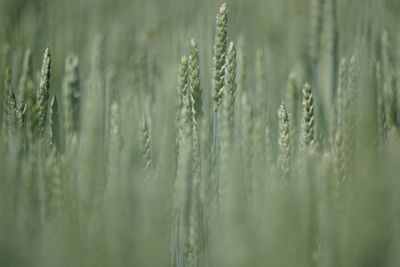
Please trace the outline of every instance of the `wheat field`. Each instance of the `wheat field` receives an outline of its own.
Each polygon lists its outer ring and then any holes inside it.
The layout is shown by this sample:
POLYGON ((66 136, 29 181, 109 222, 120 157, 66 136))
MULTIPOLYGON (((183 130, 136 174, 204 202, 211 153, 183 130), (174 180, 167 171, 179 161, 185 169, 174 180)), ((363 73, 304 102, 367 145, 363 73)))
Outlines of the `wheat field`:
POLYGON ((0 243, 0 266, 98 266, 242 267, 251 266, 282 267, 400 267, 400 2, 396 0, 227 0, 223 2, 212 0, 0 0, 0 243))

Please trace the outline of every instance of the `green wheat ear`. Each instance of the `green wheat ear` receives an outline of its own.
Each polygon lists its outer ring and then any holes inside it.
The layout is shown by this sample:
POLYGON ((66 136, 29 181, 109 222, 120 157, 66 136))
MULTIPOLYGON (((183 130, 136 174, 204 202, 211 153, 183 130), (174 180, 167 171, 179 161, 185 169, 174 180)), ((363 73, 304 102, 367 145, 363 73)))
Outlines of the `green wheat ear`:
POLYGON ((152 164, 151 149, 151 136, 148 122, 146 117, 143 115, 139 125, 140 127, 141 146, 143 165, 147 176, 149 172, 150 172, 152 164))
POLYGON ((226 57, 226 62, 224 82, 224 93, 225 95, 222 103, 221 132, 220 130, 221 144, 221 154, 222 156, 227 153, 227 150, 231 142, 233 137, 234 123, 234 109, 236 90, 236 65, 237 67, 236 58, 236 52, 233 41, 231 42, 228 49, 226 57))
POLYGON ((216 112, 222 102, 223 91, 224 81, 224 72, 225 58, 227 46, 227 24, 228 20, 226 3, 223 3, 220 8, 216 18, 216 28, 214 49, 213 66, 213 98, 215 102, 214 112, 216 112))
POLYGON ((306 83, 305 83, 303 87, 302 94, 303 92, 303 113, 301 140, 301 148, 302 152, 304 152, 313 144, 314 138, 314 110, 313 97, 312 90, 310 84, 306 83))
POLYGON ((24 102, 19 102, 17 105, 15 112, 17 121, 20 128, 24 128, 26 120, 26 116, 27 104, 22 103, 24 102))
POLYGON ((227 52, 226 58, 226 62, 224 82, 224 88, 227 99, 227 101, 224 101, 228 117, 228 126, 230 131, 233 131, 234 125, 234 108, 236 92, 237 85, 236 82, 236 69, 237 65, 236 56, 236 50, 233 42, 230 42, 227 52))
POLYGON ((290 158, 290 138, 289 121, 289 117, 286 108, 283 102, 278 109, 279 131, 279 137, 278 141, 280 154, 279 153, 279 158, 278 163, 281 173, 283 181, 281 182, 285 183, 289 172, 290 158))
POLYGON ((176 164, 175 167, 177 168, 178 161, 178 157, 182 132, 182 112, 184 103, 183 102, 183 98, 187 95, 188 85, 188 59, 185 55, 181 57, 179 70, 177 86, 176 93, 176 115, 175 128, 176 126, 175 132, 176 136, 175 141, 175 145, 176 151, 174 160, 176 164))
POLYGON ((194 115, 196 120, 199 121, 199 119, 202 115, 202 90, 200 84, 200 75, 199 54, 198 45, 194 39, 191 39, 190 43, 189 52, 189 61, 188 68, 189 66, 188 75, 188 82, 191 94, 192 94, 193 105, 193 109, 194 115))
POLYGON ((49 94, 50 79, 51 57, 49 48, 46 48, 43 59, 43 62, 41 72, 40 83, 38 91, 37 100, 36 112, 37 116, 36 117, 38 134, 43 142, 44 139, 44 133, 46 122, 48 104, 49 94))
POLYGON ((187 95, 188 87, 188 60, 187 56, 182 56, 180 63, 180 67, 178 77, 178 82, 176 96, 177 94, 177 126, 180 127, 180 123, 181 117, 180 115, 183 107, 183 98, 187 95))

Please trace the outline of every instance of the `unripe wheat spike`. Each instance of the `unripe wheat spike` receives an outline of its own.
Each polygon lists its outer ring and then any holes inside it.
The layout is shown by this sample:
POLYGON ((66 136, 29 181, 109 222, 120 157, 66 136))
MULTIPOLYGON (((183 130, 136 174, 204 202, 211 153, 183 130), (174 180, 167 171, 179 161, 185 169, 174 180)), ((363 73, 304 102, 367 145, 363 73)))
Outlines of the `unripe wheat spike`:
POLYGON ((177 107, 176 124, 177 128, 181 128, 181 116, 183 105, 183 97, 187 95, 188 87, 188 59, 186 56, 182 56, 180 63, 180 67, 178 77, 178 82, 176 96, 177 94, 177 107))
POLYGON ((24 128, 25 124, 26 116, 27 104, 22 103, 24 102, 19 102, 17 105, 15 112, 17 121, 20 128, 24 128))
POLYGON ((307 83, 305 83, 303 87, 302 94, 303 92, 303 113, 301 140, 301 144, 302 152, 303 152, 309 147, 313 144, 314 138, 314 111, 313 96, 311 86, 307 83))
POLYGON ((44 132, 46 123, 47 111, 49 95, 50 75, 51 59, 50 51, 47 47, 44 54, 42 67, 41 72, 40 84, 37 95, 36 118, 37 121, 38 133, 43 141, 44 137, 44 132))
POLYGON ((279 127, 279 138, 278 140, 280 153, 278 162, 282 177, 282 184, 286 183, 287 177, 289 172, 290 156, 290 138, 289 121, 289 117, 284 103, 282 103, 278 111, 279 127))
POLYGON ((194 39, 190 40, 189 55, 189 61, 188 68, 189 66, 188 77, 188 82, 192 96, 193 104, 193 109, 194 115, 196 120, 199 121, 199 119, 202 115, 202 91, 200 83, 200 75, 199 54, 198 45, 194 39))
POLYGON ((188 84, 188 59, 186 55, 181 57, 178 77, 176 93, 176 109, 175 128, 176 126, 175 133, 176 137, 175 138, 175 151, 174 156, 175 156, 174 160, 175 164, 175 177, 177 176, 178 160, 179 156, 180 144, 182 137, 182 121, 183 99, 186 94, 187 96, 188 84))
POLYGON ((147 176, 149 172, 150 172, 152 164, 151 149, 151 138, 148 121, 147 120, 145 116, 143 116, 140 122, 140 133, 141 141, 142 157, 144 168, 147 176))
POLYGON ((225 58, 227 46, 227 20, 228 22, 227 9, 225 2, 220 8, 216 18, 216 28, 214 49, 213 66, 213 97, 215 104, 214 111, 217 111, 219 107, 222 102, 223 91, 224 79, 224 72, 225 58))
POLYGON ((226 104, 228 124, 229 131, 233 131, 234 123, 234 110, 236 91, 236 68, 237 64, 236 59, 236 51, 233 41, 229 45, 227 52, 226 61, 224 84, 224 88, 226 97, 228 98, 226 102, 223 102, 226 104))

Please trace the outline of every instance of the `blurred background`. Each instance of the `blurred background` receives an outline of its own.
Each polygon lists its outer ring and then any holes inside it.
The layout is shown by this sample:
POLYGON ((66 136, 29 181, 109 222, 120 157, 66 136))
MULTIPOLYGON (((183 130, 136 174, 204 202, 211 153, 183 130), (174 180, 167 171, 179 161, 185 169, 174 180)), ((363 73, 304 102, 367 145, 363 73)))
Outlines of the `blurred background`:
MULTIPOLYGON (((174 69, 190 38, 195 38, 199 43, 202 68, 202 73, 209 82, 216 9, 220 6, 221 1, 205 0, 198 1, 194 0, 70 0, 66 1, 34 0, 0 0, 1 21, 0 42, 3 46, 7 44, 13 52, 13 68, 16 76, 21 65, 23 52, 27 47, 31 48, 34 56, 34 65, 39 67, 43 50, 48 46, 53 50, 55 74, 54 80, 58 81, 58 74, 64 65, 64 58, 67 52, 73 52, 78 54, 83 64, 81 68, 83 72, 87 71, 86 61, 96 33, 104 35, 106 44, 104 54, 106 61, 114 64, 129 65, 137 46, 141 52, 149 52, 159 65, 167 63, 174 69)), ((307 52, 310 11, 308 0, 245 0, 228 0, 229 14, 229 38, 236 42, 242 37, 247 56, 251 62, 257 48, 267 51, 268 65, 274 86, 279 87, 286 82, 286 76, 289 71, 302 63, 307 52)), ((357 46, 357 36, 368 30, 371 35, 370 40, 375 40, 380 34, 383 28, 395 29, 399 22, 398 15, 400 4, 397 0, 382 0, 378 1, 366 0, 337 0, 337 16, 339 36, 339 57, 351 55, 357 46)))

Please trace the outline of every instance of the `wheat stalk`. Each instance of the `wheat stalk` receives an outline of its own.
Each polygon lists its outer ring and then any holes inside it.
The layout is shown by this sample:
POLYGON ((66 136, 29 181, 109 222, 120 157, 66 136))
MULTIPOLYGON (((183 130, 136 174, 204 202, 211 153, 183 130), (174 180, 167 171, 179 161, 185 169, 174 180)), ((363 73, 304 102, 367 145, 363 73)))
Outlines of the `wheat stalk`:
POLYGON ((175 147, 176 151, 174 160, 175 164, 175 178, 177 174, 178 161, 180 147, 180 143, 182 139, 182 117, 181 117, 183 109, 183 98, 187 95, 188 87, 188 59, 186 55, 182 56, 180 61, 178 77, 176 93, 176 112, 175 125, 176 129, 175 136, 176 134, 175 141, 175 147))
POLYGON ((60 130, 59 117, 59 113, 58 102, 56 96, 53 96, 50 102, 50 132, 49 137, 50 135, 50 145, 55 151, 59 151, 60 147, 60 130))
POLYGON ((337 106, 336 111, 337 115, 335 131, 335 157, 336 163, 338 167, 337 171, 338 171, 340 177, 344 177, 344 170, 343 145, 343 129, 344 99, 344 95, 346 88, 346 82, 345 84, 346 78, 346 60, 342 58, 339 68, 339 76, 336 106, 337 106))
MULTIPOLYGON (((119 168, 120 160, 121 139, 120 118, 120 107, 118 103, 114 100, 110 108, 110 120, 109 137, 110 135, 109 142, 110 145, 108 162, 109 166, 109 175, 110 179, 108 180, 109 185, 114 185, 120 181, 114 178, 120 176, 120 166, 119 168)), ((146 136, 142 136, 142 155, 144 160, 146 161, 145 168, 150 168, 152 162, 148 163, 150 157, 151 162, 151 145, 150 134, 147 134, 148 129, 142 129, 142 135, 148 135, 146 140, 146 136)), ((145 170, 148 171, 148 169, 145 170)))
POLYGON ((193 174, 193 156, 192 151, 193 147, 192 138, 192 121, 190 101, 190 97, 188 94, 182 97, 183 106, 181 111, 182 127, 182 137, 180 140, 177 167, 177 173, 175 181, 175 185, 173 199, 173 221, 170 240, 171 239, 170 249, 171 255, 171 266, 182 266, 186 263, 190 262, 189 255, 189 235, 190 219, 191 199, 190 195, 191 187, 190 179, 193 174))
POLYGON ((267 80, 268 78, 267 67, 265 63, 265 50, 259 47, 256 50, 254 64, 255 80, 254 84, 255 88, 254 95, 255 106, 255 110, 257 114, 262 114, 263 109, 266 105, 266 99, 265 101, 266 96, 267 96, 265 92, 267 87, 267 80))
POLYGON ((348 77, 346 89, 344 92, 343 100, 342 115, 342 136, 343 140, 342 147, 342 153, 344 153, 343 157, 344 171, 345 172, 342 183, 344 183, 350 169, 354 163, 355 138, 356 116, 356 111, 355 92, 357 80, 356 64, 357 64, 356 58, 352 56, 349 63, 348 73, 348 77))
MULTIPOLYGON (((249 91, 244 91, 241 96, 241 115, 240 113, 241 119, 241 138, 240 142, 242 153, 242 157, 244 161, 244 166, 252 166, 253 160, 253 155, 252 151, 253 145, 252 140, 254 128, 254 120, 253 107, 249 97, 249 91)), ((251 168, 244 168, 245 176, 245 186, 247 194, 250 195, 252 190, 252 183, 251 168)))
POLYGON ((192 142, 192 166, 193 172, 191 180, 190 210, 189 221, 189 239, 188 243, 189 245, 187 255, 187 261, 190 266, 199 266, 199 263, 202 252, 201 250, 202 246, 202 238, 201 232, 203 228, 202 221, 203 223, 203 207, 200 194, 201 186, 200 188, 201 183, 200 179, 201 175, 200 170, 201 170, 200 161, 200 147, 196 121, 193 115, 192 142))
POLYGON ((298 140, 298 135, 300 131, 299 123, 299 119, 300 115, 299 114, 301 110, 301 89, 298 84, 298 80, 297 73, 292 71, 288 74, 287 90, 287 94, 288 112, 291 119, 290 122, 290 127, 292 147, 292 153, 297 153, 296 149, 298 148, 299 138, 298 140))
MULTIPOLYGON (((232 151, 231 145, 233 140, 234 128, 234 111, 236 88, 236 50, 232 41, 229 45, 226 57, 226 61, 224 83, 224 98, 222 102, 222 113, 220 137, 221 142, 220 159, 220 165, 221 173, 220 178, 223 179, 227 176, 229 156, 232 151)), ((224 181, 219 181, 219 199, 222 197, 224 188, 224 181)))
POLYGON ((268 174, 272 174, 273 172, 272 168, 273 169, 275 164, 274 159, 272 155, 274 154, 272 138, 270 126, 269 128, 268 124, 265 128, 265 165, 267 166, 268 170, 268 174))
POLYGON ((391 41, 389 37, 389 33, 385 30, 382 35, 382 41, 381 39, 382 49, 382 60, 383 82, 383 93, 385 105, 385 112, 387 123, 388 131, 398 127, 398 118, 397 102, 398 98, 397 85, 397 79, 396 74, 394 70, 394 65, 392 61, 391 50, 393 49, 391 41))
POLYGON ((323 14, 323 0, 309 0, 309 21, 310 19, 309 26, 309 53, 311 62, 315 64, 317 62, 320 49, 321 35, 322 31, 323 19, 322 12, 323 14))
POLYGON ((375 68, 375 77, 377 85, 376 84, 377 112, 378 131, 380 139, 381 138, 383 138, 386 132, 386 125, 387 127, 385 110, 384 91, 384 84, 383 77, 382 68, 379 62, 377 62, 375 68))

